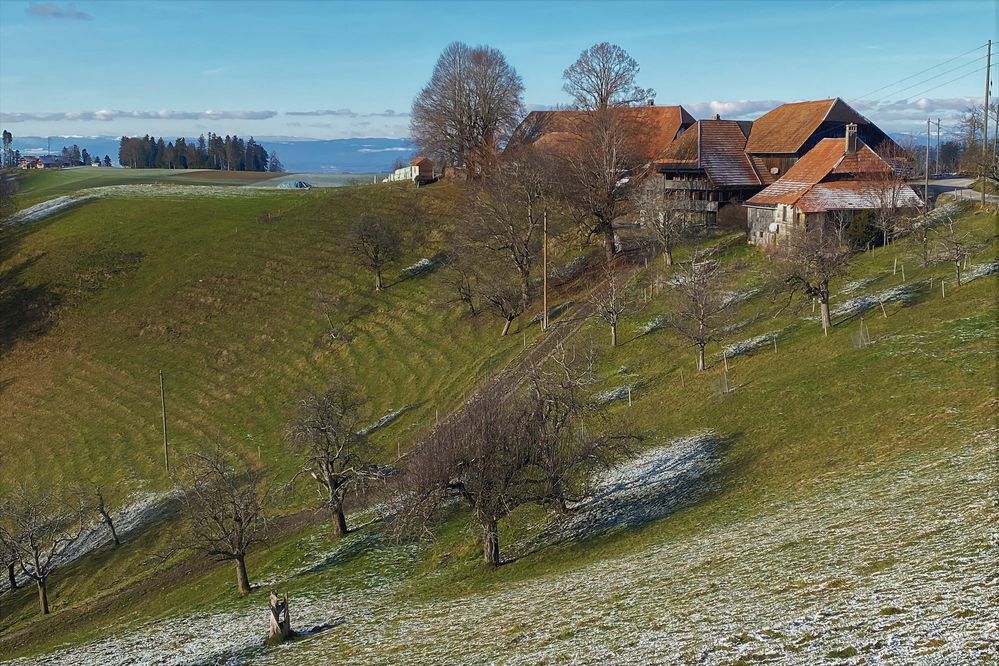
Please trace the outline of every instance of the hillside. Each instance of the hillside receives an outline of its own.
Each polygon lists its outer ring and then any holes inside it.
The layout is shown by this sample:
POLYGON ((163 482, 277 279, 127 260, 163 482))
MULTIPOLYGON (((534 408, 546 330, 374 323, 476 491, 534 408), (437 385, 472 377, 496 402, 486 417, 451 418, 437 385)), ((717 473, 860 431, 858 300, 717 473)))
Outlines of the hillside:
MULTIPOLYGON (((970 282, 956 289, 946 264, 922 268, 909 240, 859 256, 834 291, 834 329, 826 338, 809 310, 779 310, 758 288, 766 262, 736 231, 698 241, 747 266, 733 290, 744 302, 743 323, 721 347, 709 347, 709 371, 695 373, 693 352, 659 323, 663 305, 655 298, 628 311, 619 348, 606 349, 606 325, 590 320, 572 341, 601 350, 599 376, 608 414, 625 419, 644 437, 634 456, 601 480, 599 494, 557 529, 542 510, 520 510, 501 527, 509 563, 494 570, 483 569, 467 513, 456 508, 433 541, 401 544, 385 534, 382 504, 350 516, 364 526, 339 541, 305 513, 306 493, 289 499, 282 529, 249 563, 260 588, 245 600, 233 596, 229 569, 178 560, 149 569, 148 556, 169 540, 171 527, 134 532, 123 549, 101 548, 53 577, 54 616, 38 619, 30 589, 2 599, 0 649, 18 663, 133 662, 373 663, 748 662, 901 659, 921 663, 971 663, 999 657, 989 633, 998 618, 985 593, 994 567, 995 389, 996 217, 965 209, 960 226, 986 244, 972 261, 970 282), (261 608, 271 587, 290 592, 293 624, 318 631, 276 651, 262 649, 261 608)), ((494 319, 467 317, 450 300, 438 271, 412 275, 402 270, 445 246, 459 192, 439 185, 419 191, 370 187, 212 199, 104 199, 3 234, 4 310, 25 314, 5 320, 0 341, 0 489, 25 471, 38 480, 90 479, 117 487, 119 502, 170 487, 162 462, 157 370, 166 373, 171 440, 179 453, 219 438, 258 457, 280 475, 292 473, 282 434, 297 394, 337 372, 365 387, 369 421, 409 408, 373 435, 389 461, 423 429, 542 336, 536 326, 500 340, 494 319), (359 211, 418 196, 427 214, 431 242, 399 263, 388 290, 377 295, 346 253, 343 232, 359 211), (324 304, 352 317, 352 341, 329 343, 324 304)), ((634 278, 643 289, 659 266, 656 262, 634 278)))

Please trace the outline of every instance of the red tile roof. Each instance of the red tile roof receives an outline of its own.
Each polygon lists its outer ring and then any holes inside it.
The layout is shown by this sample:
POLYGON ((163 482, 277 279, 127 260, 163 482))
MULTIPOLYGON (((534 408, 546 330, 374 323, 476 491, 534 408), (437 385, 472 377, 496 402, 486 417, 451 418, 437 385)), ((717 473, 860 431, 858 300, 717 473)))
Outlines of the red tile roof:
POLYGON ((745 132, 746 124, 738 121, 724 120, 701 120, 689 129, 666 150, 659 162, 667 170, 696 168, 704 171, 713 184, 719 187, 738 187, 761 186, 761 180, 745 152, 747 137, 745 132))
POLYGON ((842 123, 852 122, 867 125, 869 121, 838 97, 822 100, 808 101, 784 104, 763 115, 755 121, 745 151, 752 154, 791 154, 797 152, 820 126, 826 120, 842 123))
MULTIPOLYGON (((637 125, 641 143, 638 149, 642 157, 650 161, 659 156, 676 138, 678 133, 696 121, 682 106, 634 106, 619 109, 625 119, 637 125)), ((536 111, 529 113, 515 131, 509 145, 532 144, 541 147, 553 147, 559 149, 567 149, 578 141, 585 130, 586 111, 536 111)))
MULTIPOLYGON (((746 205, 771 206, 779 204, 792 205, 807 213, 841 209, 858 209, 873 208, 877 186, 872 176, 890 173, 893 168, 865 144, 858 141, 856 153, 846 154, 845 138, 829 138, 821 141, 793 165, 784 176, 748 200, 746 205)), ((910 187, 905 186, 901 198, 902 207, 919 206, 922 202, 910 187)))

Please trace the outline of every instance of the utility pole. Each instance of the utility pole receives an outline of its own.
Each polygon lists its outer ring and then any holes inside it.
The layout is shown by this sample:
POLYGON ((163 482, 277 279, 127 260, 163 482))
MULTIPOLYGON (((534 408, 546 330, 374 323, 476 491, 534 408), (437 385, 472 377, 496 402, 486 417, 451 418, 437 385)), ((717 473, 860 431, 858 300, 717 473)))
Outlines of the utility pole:
POLYGON ((161 404, 163 444, 163 449, 165 468, 168 475, 170 470, 168 445, 167 424, 165 401, 164 378, 162 370, 159 370, 159 377, 161 404))
POLYGON ((983 139, 983 146, 982 163, 979 170, 979 180, 981 191, 981 203, 984 207, 986 200, 986 191, 984 175, 986 162, 989 156, 988 151, 988 127, 990 119, 989 114, 990 96, 991 80, 990 82, 991 59, 991 52, 992 42, 990 38, 987 45, 987 57, 985 83, 983 139))
POLYGON ((940 144, 941 120, 939 117, 936 122, 937 130, 936 148, 935 163, 935 173, 940 175, 940 144))
POLYGON ((547 205, 543 213, 543 303, 542 330, 547 331, 549 326, 548 289, 548 222, 547 205))
POLYGON ((930 127, 931 121, 929 117, 927 120, 927 130, 925 156, 924 181, 924 203, 927 210, 929 210, 930 204, 928 193, 929 169, 930 134, 930 127))

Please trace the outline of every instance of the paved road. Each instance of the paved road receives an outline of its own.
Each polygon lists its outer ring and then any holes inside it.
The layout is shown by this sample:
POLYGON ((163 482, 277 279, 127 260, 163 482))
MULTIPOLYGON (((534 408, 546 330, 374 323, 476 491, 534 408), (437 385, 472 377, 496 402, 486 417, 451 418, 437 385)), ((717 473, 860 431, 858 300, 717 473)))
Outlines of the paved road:
MULTIPOLYGON (((960 199, 975 200, 981 200, 981 194, 968 188, 976 181, 972 178, 956 178, 949 178, 933 179, 929 181, 929 195, 932 202, 941 194, 948 194, 960 199)), ((923 181, 914 181, 909 184, 921 195, 923 191, 923 181)), ((987 195, 986 200, 991 203, 999 203, 999 195, 987 195)))

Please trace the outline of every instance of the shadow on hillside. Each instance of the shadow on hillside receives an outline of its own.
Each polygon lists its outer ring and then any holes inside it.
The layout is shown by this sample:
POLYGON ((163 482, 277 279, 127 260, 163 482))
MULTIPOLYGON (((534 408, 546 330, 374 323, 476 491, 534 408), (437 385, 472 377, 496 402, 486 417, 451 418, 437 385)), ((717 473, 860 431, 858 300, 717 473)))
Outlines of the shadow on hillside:
POLYGON ((703 500, 718 489, 715 481, 721 469, 725 452, 733 440, 712 432, 705 432, 670 442, 627 461, 603 475, 593 496, 575 507, 569 515, 548 526, 544 531, 525 545, 520 557, 548 548, 599 537, 622 530, 639 528, 647 524, 670 516, 685 508, 703 500))
POLYGON ((51 311, 60 303, 60 297, 47 283, 29 287, 22 283, 22 275, 41 258, 37 256, 18 263, 0 272, 0 351, 0 355, 6 353, 18 343, 31 339, 45 333, 52 325, 51 311))
POLYGON ((294 576, 306 576, 322 572, 334 567, 343 565, 360 557, 371 549, 377 548, 379 539, 379 533, 370 531, 362 536, 356 533, 367 527, 370 523, 365 525, 353 528, 345 538, 341 538, 334 550, 321 559, 310 566, 296 572, 294 576))

